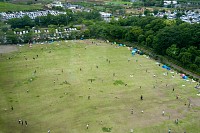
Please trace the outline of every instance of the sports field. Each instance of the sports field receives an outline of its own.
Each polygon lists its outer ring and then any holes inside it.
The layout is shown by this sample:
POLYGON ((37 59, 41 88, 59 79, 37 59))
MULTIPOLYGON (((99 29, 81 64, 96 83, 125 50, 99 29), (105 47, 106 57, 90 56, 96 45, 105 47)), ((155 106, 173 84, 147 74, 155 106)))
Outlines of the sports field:
POLYGON ((37 10, 42 9, 42 5, 40 4, 30 5, 26 5, 14 4, 10 3, 0 2, 0 12, 5 12, 12 11, 10 12, 19 11, 33 10, 37 10))
POLYGON ((131 129, 136 133, 167 133, 170 128, 172 133, 182 133, 185 131, 188 133, 199 133, 200 121, 200 97, 197 95, 198 91, 194 88, 197 83, 188 78, 188 81, 181 79, 180 75, 173 71, 164 69, 154 60, 145 55, 138 55, 132 56, 130 50, 126 47, 117 47, 117 45, 112 45, 99 40, 78 40, 74 41, 70 40, 69 41, 57 42, 50 44, 35 44, 29 47, 29 45, 21 46, 17 46, 18 51, 10 53, 4 53, 0 55, 0 133, 47 133, 49 129, 53 133, 103 133, 107 132, 116 133, 130 133, 131 129), (177 125, 174 121, 178 119, 177 125), (27 121, 27 126, 24 122, 27 121), (141 101, 141 94, 143 99, 141 101))

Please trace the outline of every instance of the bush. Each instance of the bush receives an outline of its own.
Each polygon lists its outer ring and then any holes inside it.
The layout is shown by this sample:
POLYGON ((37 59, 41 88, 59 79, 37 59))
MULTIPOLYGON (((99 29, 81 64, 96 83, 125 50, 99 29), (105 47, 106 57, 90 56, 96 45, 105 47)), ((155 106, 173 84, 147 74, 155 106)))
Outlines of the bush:
POLYGON ((116 85, 121 85, 126 84, 121 80, 115 80, 113 84, 116 85))
POLYGON ((104 127, 102 128, 103 132, 111 132, 112 128, 111 128, 104 127))

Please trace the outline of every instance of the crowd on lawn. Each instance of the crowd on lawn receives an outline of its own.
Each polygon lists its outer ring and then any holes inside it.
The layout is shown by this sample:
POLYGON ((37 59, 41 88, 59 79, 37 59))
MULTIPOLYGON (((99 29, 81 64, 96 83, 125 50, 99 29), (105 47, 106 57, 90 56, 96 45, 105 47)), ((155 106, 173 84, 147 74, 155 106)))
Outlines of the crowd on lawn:
MULTIPOLYGON (((160 111, 160 115, 163 117, 169 117, 170 120, 170 116, 166 115, 167 109, 161 109, 160 111)), ((174 75, 174 71, 170 69, 167 69, 165 73, 162 75, 167 76, 170 74, 168 73, 172 73, 172 75, 173 73, 172 78, 176 77, 174 75)), ((18 121, 18 125, 19 124, 23 125, 25 123, 26 127, 28 124, 26 120, 19 119, 18 121)), ((144 95, 142 93, 138 99, 141 99, 139 100, 144 101, 146 100, 144 95)), ((191 106, 191 102, 190 100, 184 105, 189 105, 186 107, 190 108, 191 106)), ((157 79, 158 75, 154 74, 153 73, 152 78, 154 78, 157 82, 157 79)), ((179 124, 179 118, 176 118, 174 121, 175 124, 179 124)), ((130 112, 131 115, 134 115, 134 109, 132 108, 130 112)), ((33 60, 37 60, 35 59, 39 58, 39 56, 37 53, 36 57, 33 57, 33 60)), ((111 60, 107 58, 106 61, 107 62, 109 63, 107 64, 111 64, 111 60)), ((179 100, 179 96, 178 93, 175 97, 175 99, 179 100)), ((89 123, 86 124, 86 129, 89 130, 89 123)), ((168 133, 171 133, 173 129, 169 128, 168 131, 168 133)), ((160 63, 157 62, 156 64, 159 68, 161 66, 160 63)), ((176 92, 175 91, 175 89, 173 86, 172 88, 172 93, 176 92)), ((145 110, 141 109, 141 113, 144 114, 145 112, 145 110)), ((55 85, 57 80, 59 79, 56 80, 53 80, 53 84, 55 85)), ((143 56, 145 57, 149 59, 151 59, 148 56, 144 55, 143 56)), ((91 97, 89 96, 86 98, 89 100, 91 100, 91 97)), ((116 73, 112 73, 114 74, 111 76, 115 77, 116 75, 116 73)), ((129 131, 132 133, 135 131, 132 129, 129 131)), ((99 69, 99 67, 100 66, 96 65, 96 69, 99 69)), ((11 110, 13 111, 14 110, 13 106, 11 106, 11 110)), ((26 61, 27 59, 26 55, 25 54, 24 57, 26 61)), ((149 70, 145 69, 145 71, 147 74, 149 70)), ((37 74, 35 73, 38 71, 34 70, 33 74, 37 74)), ((131 60, 129 57, 128 62, 131 62, 131 60)), ((83 69, 81 68, 78 69, 81 71, 83 71, 83 69)), ((89 80, 92 84, 93 79, 89 80)), ((61 70, 62 74, 64 70, 62 68, 61 70)), ((135 61, 136 63, 139 62, 137 59, 135 61)), ((50 129, 46 132, 50 133, 50 129)), ((166 87, 168 87, 168 85, 166 82, 166 87)), ((27 90, 27 93, 29 93, 29 90, 27 90)), ((84 49, 87 50, 86 46, 84 49)), ((123 84, 126 86, 127 86, 127 84, 123 84)), ((129 50, 131 49, 133 48, 129 48, 129 50)), ((140 67, 142 66, 140 63, 140 67)), ((180 73, 176 73, 177 75, 180 73)), ((130 77, 132 77, 131 74, 130 77)), ((199 85, 199 84, 200 83, 196 84, 199 85)), ((142 88, 142 86, 139 87, 142 88)), ((186 131, 183 132, 186 133, 186 131)), ((92 44, 94 43, 93 41, 92 44)), ((31 46, 30 49, 32 48, 31 46)), ((118 48, 120 47, 115 47, 118 48)), ((193 79, 192 81, 194 82, 193 79)), ((41 50, 43 50, 42 48, 41 50)), ((65 82, 67 82, 66 80, 65 82)), ((161 81, 162 83, 162 80, 161 81)), ((102 82, 103 84, 103 81, 102 82)), ((155 89, 155 86, 154 87, 155 89)), ((101 122, 102 124, 102 121, 101 122)))

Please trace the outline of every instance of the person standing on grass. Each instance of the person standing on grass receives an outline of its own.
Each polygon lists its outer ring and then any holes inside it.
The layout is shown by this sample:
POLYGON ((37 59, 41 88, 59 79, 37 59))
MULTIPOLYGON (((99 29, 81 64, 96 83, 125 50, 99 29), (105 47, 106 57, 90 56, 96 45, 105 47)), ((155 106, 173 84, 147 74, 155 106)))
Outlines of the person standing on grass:
POLYGON ((133 129, 132 130, 131 128, 130 133, 133 133, 133 129))
POLYGON ((141 95, 140 99, 141 97, 141 100, 143 100, 143 96, 141 95))
POLYGON ((25 125, 27 126, 27 121, 25 121, 25 125))
POLYGON ((89 128, 89 124, 87 124, 86 126, 87 130, 89 128))
POLYGON ((165 111, 163 109, 162 114, 163 117, 165 115, 165 111))
POLYGON ((180 96, 176 95, 176 99, 180 98, 178 97, 180 96))

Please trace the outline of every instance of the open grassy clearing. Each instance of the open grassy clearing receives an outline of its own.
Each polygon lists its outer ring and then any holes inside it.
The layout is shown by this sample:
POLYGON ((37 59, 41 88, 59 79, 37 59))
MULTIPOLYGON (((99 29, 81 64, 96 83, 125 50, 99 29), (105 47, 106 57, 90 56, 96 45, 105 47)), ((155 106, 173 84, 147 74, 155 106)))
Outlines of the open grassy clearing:
POLYGON ((125 47, 116 48, 116 46, 97 40, 82 40, 78 41, 58 42, 51 44, 41 44, 35 45, 31 48, 27 46, 19 47, 17 52, 2 54, 0 58, 0 133, 46 133, 49 129, 53 132, 82 133, 86 132, 91 133, 102 133, 106 131, 110 131, 114 133, 129 133, 131 128, 138 133, 162 133, 167 132, 169 127, 174 132, 179 133, 185 131, 192 133, 198 133, 200 122, 199 116, 200 105, 198 104, 200 100, 194 87, 197 83, 186 81, 180 78, 179 74, 173 73, 162 68, 153 60, 141 55, 136 55, 132 57, 129 50, 125 47), (28 120, 28 126, 18 124, 19 119, 28 120), (188 109, 188 99, 191 99, 191 107, 188 109), (174 122, 175 118, 180 120, 178 126, 174 122), (140 95, 143 95, 144 100, 140 100, 140 95), (164 109, 166 116, 161 116, 164 109), (87 124, 89 124, 89 129, 85 129, 87 124), (167 74, 168 71, 168 76, 164 76, 163 73, 167 74), (179 95, 179 99, 176 99, 176 95, 179 95), (130 113, 133 108, 133 114, 130 113), (175 75, 174 79, 171 75, 175 75), (10 109, 13 105, 13 110, 10 109), (145 112, 141 113, 142 109, 145 112), (175 88, 174 92, 171 90, 175 88))
POLYGON ((18 11, 33 10, 42 9, 42 5, 40 4, 30 5, 26 5, 14 4, 10 3, 0 2, 0 12, 14 11, 18 11))

